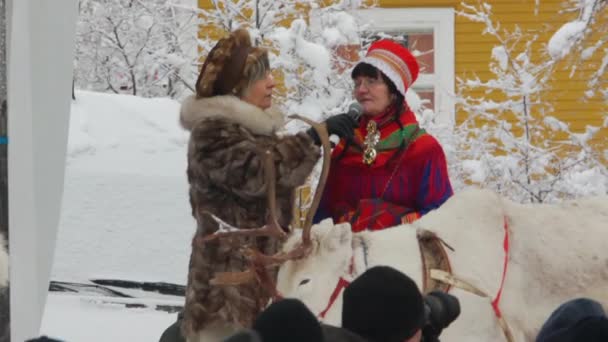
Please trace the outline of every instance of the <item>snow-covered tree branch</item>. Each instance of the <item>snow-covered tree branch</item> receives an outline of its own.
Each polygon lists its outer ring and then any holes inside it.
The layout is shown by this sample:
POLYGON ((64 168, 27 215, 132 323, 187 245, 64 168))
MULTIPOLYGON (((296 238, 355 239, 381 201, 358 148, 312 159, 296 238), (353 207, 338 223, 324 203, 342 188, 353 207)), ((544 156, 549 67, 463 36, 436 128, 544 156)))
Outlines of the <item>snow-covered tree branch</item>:
POLYGON ((492 58, 489 67, 493 77, 483 80, 476 76, 462 77, 457 78, 457 101, 459 113, 466 112, 466 118, 455 130, 456 155, 452 159, 452 171, 459 180, 492 188, 516 200, 524 202, 541 202, 596 193, 605 193, 608 189, 608 172, 599 155, 589 145, 590 140, 598 132, 598 127, 589 127, 585 133, 574 133, 567 124, 550 115, 552 110, 549 81, 555 71, 553 60, 535 54, 533 47, 538 38, 534 33, 528 32, 516 26, 511 30, 504 29, 493 19, 491 5, 484 3, 477 6, 463 4, 464 10, 457 14, 484 25, 483 34, 491 35, 497 43, 490 53, 492 58), (485 94, 477 96, 469 94, 485 94))
MULTIPOLYGON (((360 24, 345 11, 363 6, 362 1, 339 1, 328 5, 319 0, 296 1, 290 0, 251 0, 247 1, 213 0, 211 9, 201 11, 202 27, 218 27, 227 33, 239 27, 247 27, 256 43, 269 47, 271 52, 271 64, 282 86, 278 88, 276 98, 288 114, 300 114, 318 120, 345 109, 351 99, 351 77, 345 72, 352 62, 345 59, 338 51, 339 46, 360 45, 359 36, 360 24)), ((212 48, 218 38, 210 30, 209 37, 202 37, 200 44, 204 54, 212 48)), ((294 128, 299 125, 294 122, 289 128, 294 128)))
POLYGON ((594 57, 599 60, 599 64, 592 73, 588 81, 588 90, 586 95, 589 99, 599 94, 608 102, 608 50, 608 0, 569 0, 564 14, 573 13, 577 14, 575 19, 566 23, 555 32, 548 44, 548 52, 555 61, 566 60, 572 75, 580 69, 582 65, 594 57))
POLYGON ((75 79, 76 87, 100 91, 107 91, 145 96, 163 96, 180 97, 184 90, 192 89, 197 69, 196 58, 197 11, 184 5, 157 0, 81 0, 79 4, 80 14, 77 26, 77 42, 75 79))

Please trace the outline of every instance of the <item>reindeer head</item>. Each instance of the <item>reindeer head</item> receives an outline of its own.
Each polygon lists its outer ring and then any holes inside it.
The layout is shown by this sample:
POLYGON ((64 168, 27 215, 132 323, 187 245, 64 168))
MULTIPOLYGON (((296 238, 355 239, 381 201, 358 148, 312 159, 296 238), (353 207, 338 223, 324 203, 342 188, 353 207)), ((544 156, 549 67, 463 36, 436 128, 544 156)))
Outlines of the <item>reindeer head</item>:
MULTIPOLYGON (((313 313, 318 314, 325 309, 340 277, 348 274, 352 255, 352 234, 350 224, 346 223, 335 225, 330 218, 312 227, 311 234, 311 247, 310 252, 305 258, 286 261, 281 267, 278 274, 277 287, 282 296, 301 299, 313 313)), ((300 238, 299 234, 294 234, 286 242, 283 248, 287 251, 292 250, 299 242, 300 238)), ((341 303, 335 302, 336 307, 341 307, 341 303)))

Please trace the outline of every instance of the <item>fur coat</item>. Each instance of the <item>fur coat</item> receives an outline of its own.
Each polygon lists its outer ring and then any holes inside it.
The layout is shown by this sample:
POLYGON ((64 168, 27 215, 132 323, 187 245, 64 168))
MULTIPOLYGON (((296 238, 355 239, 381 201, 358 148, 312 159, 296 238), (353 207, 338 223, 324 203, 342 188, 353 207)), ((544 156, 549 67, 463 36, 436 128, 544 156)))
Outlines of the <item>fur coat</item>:
POLYGON ((283 125, 283 115, 269 111, 264 111, 233 96, 227 95, 202 98, 189 97, 183 102, 180 115, 181 125, 191 131, 188 149, 188 163, 187 174, 190 186, 189 192, 192 214, 197 222, 197 230, 192 241, 192 252, 190 262, 182 331, 187 338, 194 335, 209 325, 218 326, 250 326, 254 318, 269 300, 269 296, 256 282, 235 286, 211 286, 210 281, 217 272, 245 271, 248 264, 238 249, 245 245, 254 246, 266 254, 274 254, 280 249, 279 240, 263 237, 252 237, 224 238, 203 244, 202 238, 216 231, 219 225, 213 215, 226 223, 239 228, 263 227, 267 220, 267 186, 264 175, 262 151, 269 150, 273 153, 276 172, 276 192, 279 223, 284 227, 288 226, 292 218, 294 189, 304 183, 319 158, 320 152, 306 132, 291 136, 279 137, 276 133, 283 125))

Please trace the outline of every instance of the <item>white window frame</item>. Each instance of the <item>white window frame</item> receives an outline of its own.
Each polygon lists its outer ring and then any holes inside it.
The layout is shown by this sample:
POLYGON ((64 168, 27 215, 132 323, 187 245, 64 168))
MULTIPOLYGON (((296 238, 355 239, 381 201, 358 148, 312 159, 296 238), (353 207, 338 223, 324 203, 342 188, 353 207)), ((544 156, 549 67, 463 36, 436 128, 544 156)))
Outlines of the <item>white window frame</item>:
POLYGON ((373 31, 396 31, 401 30, 405 31, 426 30, 432 29, 434 34, 434 74, 421 74, 411 88, 434 88, 434 104, 436 116, 436 123, 454 126, 455 120, 454 88, 455 84, 455 21, 453 8, 373 8, 371 9, 354 10, 349 12, 360 21, 369 25, 366 30, 373 31))

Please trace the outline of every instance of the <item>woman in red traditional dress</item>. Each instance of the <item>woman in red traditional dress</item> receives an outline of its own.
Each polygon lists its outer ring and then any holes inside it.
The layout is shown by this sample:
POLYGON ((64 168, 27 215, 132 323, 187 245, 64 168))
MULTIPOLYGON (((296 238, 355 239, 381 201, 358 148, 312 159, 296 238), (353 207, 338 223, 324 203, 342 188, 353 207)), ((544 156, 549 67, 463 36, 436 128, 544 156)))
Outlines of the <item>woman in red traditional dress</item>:
MULTIPOLYGON (((453 193, 448 174, 445 154, 437 140, 420 127, 414 114, 405 101, 405 92, 418 77, 419 67, 414 56, 404 47, 393 41, 384 39, 373 43, 362 60, 353 68, 352 75, 355 85, 354 96, 363 108, 363 114, 351 132, 342 132, 340 141, 333 151, 330 173, 321 204, 316 216, 316 222, 331 216, 336 223, 350 221, 353 231, 376 230, 415 220, 443 204, 453 193)), ((347 127, 349 119, 344 114, 328 119, 327 125, 347 127)))

